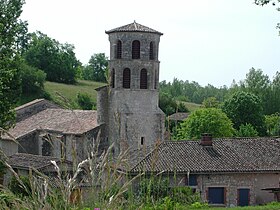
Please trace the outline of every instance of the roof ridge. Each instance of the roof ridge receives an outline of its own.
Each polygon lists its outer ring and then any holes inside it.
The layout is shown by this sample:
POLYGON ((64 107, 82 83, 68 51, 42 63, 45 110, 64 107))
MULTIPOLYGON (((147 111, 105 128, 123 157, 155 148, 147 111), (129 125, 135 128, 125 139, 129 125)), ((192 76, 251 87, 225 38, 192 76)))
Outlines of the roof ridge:
POLYGON ((158 31, 148 27, 140 24, 138 23, 134 20, 134 22, 129 24, 118 27, 107 31, 105 29, 105 33, 108 34, 116 32, 137 32, 150 33, 154 33, 159 35, 163 35, 164 34, 158 31))

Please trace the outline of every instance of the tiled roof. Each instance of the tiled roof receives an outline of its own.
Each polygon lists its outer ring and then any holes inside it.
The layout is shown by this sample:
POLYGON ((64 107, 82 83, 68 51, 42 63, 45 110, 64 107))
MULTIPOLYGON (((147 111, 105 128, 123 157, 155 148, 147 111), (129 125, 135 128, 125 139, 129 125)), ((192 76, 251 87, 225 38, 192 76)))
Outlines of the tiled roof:
POLYGON ((163 35, 164 34, 160 32, 145 26, 135 22, 135 20, 133 23, 122 26, 108 31, 105 31, 105 33, 110 34, 110 33, 119 32, 140 32, 151 33, 155 33, 161 35, 163 35))
POLYGON ((55 131, 60 132, 64 134, 82 134, 98 126, 97 121, 97 112, 93 110, 77 110, 55 109, 47 109, 33 115, 28 118, 16 123, 15 127, 9 130, 9 133, 17 139, 18 138, 34 131, 37 130, 55 131))
POLYGON ((256 172, 275 171, 280 172, 280 139, 272 138, 242 138, 238 139, 219 139, 213 140, 213 146, 211 147, 202 146, 199 141, 169 141, 163 142, 132 169, 131 172, 136 173, 141 171, 152 172, 179 172, 201 173, 224 172, 256 172))
POLYGON ((175 113, 169 116, 169 120, 180 121, 182 121, 186 119, 189 115, 189 113, 183 112, 179 112, 175 113))
MULTIPOLYGON (((21 168, 23 169, 34 168, 38 170, 44 168, 44 167, 52 165, 51 161, 60 162, 62 161, 58 158, 49 156, 45 156, 35 155, 23 153, 17 153, 9 157, 8 162, 13 168, 21 168)), ((71 164, 72 163, 68 161, 64 162, 67 164, 71 164)))

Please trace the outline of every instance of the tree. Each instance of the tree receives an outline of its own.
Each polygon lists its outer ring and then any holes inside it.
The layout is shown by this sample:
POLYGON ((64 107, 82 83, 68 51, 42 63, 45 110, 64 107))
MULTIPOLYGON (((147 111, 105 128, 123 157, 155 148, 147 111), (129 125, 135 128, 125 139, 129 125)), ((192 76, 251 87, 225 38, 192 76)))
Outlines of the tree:
POLYGON ((193 112, 185 121, 180 124, 180 128, 178 129, 178 133, 176 137, 177 140, 184 139, 198 139, 200 138, 202 133, 210 133, 215 137, 229 137, 233 136, 234 131, 231 120, 227 117, 225 113, 222 112, 222 110, 215 108, 202 108, 193 112))
POLYGON ((78 93, 77 96, 77 102, 80 107, 84 110, 91 110, 95 108, 95 104, 91 97, 88 94, 84 93, 78 93))
POLYGON ((160 93, 159 102, 159 106, 162 111, 167 115, 170 115, 176 112, 177 104, 176 102, 169 94, 165 93, 160 93))
POLYGON ((279 136, 280 134, 280 114, 278 113, 277 113, 270 115, 266 115, 265 118, 265 123, 267 131, 267 134, 270 136, 279 136))
POLYGON ((18 54, 18 42, 23 35, 24 37, 24 31, 22 30, 26 25, 26 23, 19 20, 22 10, 23 0, 0 0, 0 127, 7 128, 11 126, 15 117, 13 109, 19 97, 21 88, 20 77, 19 69, 20 61, 18 54))
POLYGON ((81 63, 77 59, 74 52, 74 46, 70 44, 66 43, 67 44, 62 44, 55 40, 40 32, 32 34, 31 40, 25 53, 24 52, 24 57, 28 64, 39 69, 43 70, 46 74, 46 78, 48 81, 59 82, 63 83, 72 84, 76 82, 76 74, 81 63))
POLYGON ((217 99, 214 97, 210 97, 205 99, 204 100, 202 104, 204 108, 218 108, 219 104, 219 100, 218 102, 217 99))
POLYGON ((232 121, 235 129, 239 129, 240 125, 251 124, 257 130, 260 135, 265 135, 264 122, 264 118, 263 111, 260 99, 255 95, 254 94, 242 91, 238 91, 231 96, 231 98, 227 99, 224 103, 222 107, 222 109, 226 114, 232 121))
POLYGON ((242 125, 244 124, 240 125, 239 129, 235 132, 235 135, 238 137, 254 137, 258 136, 258 133, 254 127, 250 124, 248 124, 242 125))
POLYGON ((106 71, 108 68, 108 59, 105 55, 104 53, 100 53, 92 55, 88 63, 89 64, 85 66, 83 70, 83 78, 87 80, 91 80, 99 82, 106 82, 107 78, 106 77, 106 71))
POLYGON ((22 89, 22 94, 24 95, 28 95, 42 92, 44 89, 44 84, 46 76, 46 72, 45 74, 42 70, 40 70, 34 67, 32 67, 23 62, 21 65, 21 71, 22 89))
POLYGON ((263 110, 265 114, 269 113, 270 111, 271 98, 270 95, 271 90, 270 87, 270 81, 268 76, 263 74, 262 70, 260 69, 256 69, 252 68, 248 71, 250 72, 246 74, 246 78, 244 82, 245 88, 245 90, 249 92, 254 94, 259 97, 262 103, 263 110))

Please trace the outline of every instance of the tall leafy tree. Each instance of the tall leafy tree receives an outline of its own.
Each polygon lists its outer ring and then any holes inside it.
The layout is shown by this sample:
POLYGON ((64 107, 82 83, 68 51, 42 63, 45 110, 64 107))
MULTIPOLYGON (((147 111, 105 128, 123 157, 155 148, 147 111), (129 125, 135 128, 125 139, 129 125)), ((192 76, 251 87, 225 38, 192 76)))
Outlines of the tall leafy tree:
POLYGON ((108 59, 105 55, 104 53, 98 53, 93 55, 92 55, 87 65, 84 67, 83 72, 83 78, 87 80, 91 80, 99 82, 106 82, 107 78, 106 77, 106 72, 108 68, 108 59))
POLYGON ((32 37, 28 47, 25 53, 24 52, 24 57, 28 64, 39 69, 43 70, 46 74, 46 79, 49 81, 65 83, 72 84, 76 82, 75 77, 76 79, 76 74, 81 63, 77 59, 74 52, 74 46, 68 43, 62 44, 55 40, 40 32, 32 33, 32 37))
POLYGON ((11 126, 14 119, 14 113, 12 109, 17 101, 20 94, 20 74, 19 70, 20 60, 18 53, 19 40, 24 36, 24 32, 23 28, 25 28, 27 24, 26 22, 22 22, 19 18, 22 12, 22 6, 25 2, 22 0, 0 0, 0 127, 7 128, 11 126))
POLYGON ((254 94, 260 98, 262 103, 264 113, 266 114, 270 113, 271 95, 270 81, 268 76, 262 73, 264 72, 260 69, 256 69, 252 68, 248 71, 250 72, 246 74, 246 78, 244 82, 244 83, 246 90, 247 91, 254 94))
POLYGON ((235 129, 239 129, 239 128, 243 123, 243 125, 250 124, 258 131, 259 135, 265 135, 263 108, 262 110, 261 100, 257 96, 252 93, 241 91, 237 91, 239 92, 234 93, 231 97, 225 101, 222 107, 222 109, 226 114, 232 121, 235 129))
POLYGON ((200 138, 202 133, 210 133, 215 137, 229 137, 233 136, 234 131, 231 120, 227 117, 225 113, 223 113, 221 109, 213 108, 202 108, 193 112, 185 121, 180 124, 180 128, 177 131, 177 135, 175 138, 179 140, 186 139, 198 139, 200 138))

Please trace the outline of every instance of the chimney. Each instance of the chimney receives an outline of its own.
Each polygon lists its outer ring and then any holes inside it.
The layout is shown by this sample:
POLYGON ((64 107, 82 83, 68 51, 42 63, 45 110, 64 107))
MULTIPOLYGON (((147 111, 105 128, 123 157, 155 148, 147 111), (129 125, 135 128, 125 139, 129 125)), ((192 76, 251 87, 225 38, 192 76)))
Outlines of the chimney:
POLYGON ((201 136, 201 139, 200 144, 203 146, 212 146, 212 134, 207 133, 203 133, 201 136))

